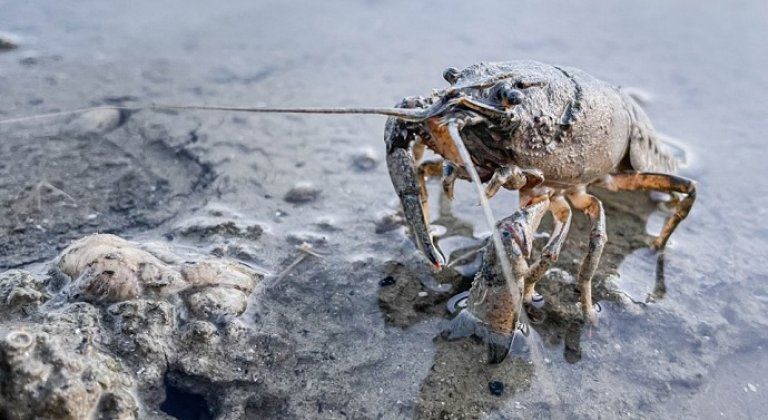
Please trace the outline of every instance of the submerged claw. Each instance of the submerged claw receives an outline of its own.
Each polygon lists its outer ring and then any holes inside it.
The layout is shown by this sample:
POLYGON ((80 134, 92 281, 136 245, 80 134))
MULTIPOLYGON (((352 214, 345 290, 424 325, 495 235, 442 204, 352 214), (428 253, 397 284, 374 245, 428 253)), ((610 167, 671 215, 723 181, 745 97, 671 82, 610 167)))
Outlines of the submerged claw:
POLYGON ((492 364, 497 364, 503 362, 509 353, 513 342, 516 331, 508 333, 503 333, 495 331, 479 319, 469 311, 465 309, 458 313, 455 318, 448 322, 441 334, 444 339, 451 341, 471 337, 476 337, 482 340, 486 344, 488 353, 488 362, 492 364))
POLYGON ((488 354, 488 360, 490 364, 498 364, 504 361, 510 351, 514 338, 514 334, 501 334, 493 332, 490 332, 489 336, 486 338, 488 354))

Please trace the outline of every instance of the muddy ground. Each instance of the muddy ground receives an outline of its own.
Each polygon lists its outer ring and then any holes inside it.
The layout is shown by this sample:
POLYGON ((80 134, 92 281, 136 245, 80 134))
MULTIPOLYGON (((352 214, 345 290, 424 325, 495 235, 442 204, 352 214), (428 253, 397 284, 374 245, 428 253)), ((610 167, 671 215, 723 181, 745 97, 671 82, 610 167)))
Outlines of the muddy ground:
MULTIPOLYGON (((301 106, 391 105, 403 96, 423 94, 443 85, 442 69, 476 62, 525 58, 578 67, 613 83, 642 89, 650 95, 647 111, 659 130, 682 140, 690 158, 682 173, 700 182, 696 207, 674 235, 662 263, 645 246, 651 233, 659 229, 662 214, 645 195, 605 195, 609 240, 595 283, 602 310, 598 328, 581 327, 564 311, 576 297, 570 278, 585 247, 585 219, 577 215, 557 271, 540 288, 550 308, 527 342, 539 349, 540 359, 520 357, 492 367, 484 363, 484 348, 471 341, 447 342, 438 337, 447 317, 444 300, 468 285, 457 273, 432 274, 402 229, 382 222, 398 208, 383 160, 383 118, 366 116, 262 116, 191 112, 104 112, 0 127, 0 269, 23 269, 45 279, 58 252, 75 239, 90 233, 116 233, 135 241, 162 241, 200 253, 239 260, 268 274, 250 296, 247 310, 238 320, 251 331, 280 339, 263 343, 289 355, 240 388, 170 369, 156 399, 143 401, 142 416, 188 415, 178 405, 221 417, 220 393, 240 391, 253 397, 240 414, 252 418, 759 418, 766 409, 768 290, 763 260, 767 254, 765 144, 768 77, 765 72, 768 9, 759 0, 719 5, 688 2, 509 4, 505 2, 243 2, 88 2, 0 1, 0 30, 11 34, 18 48, 0 48, 0 119, 101 104, 132 105, 150 103, 301 106), (323 257, 308 257, 287 275, 278 276, 299 254, 296 244, 308 241, 323 257), (313 190, 298 197, 288 194, 299 183, 311 183, 313 190), (490 392, 492 381, 505 384, 500 396, 490 392)), ((469 185, 460 185, 451 216, 445 213, 441 222, 454 237, 440 241, 445 249, 460 248, 488 235, 469 185)), ((496 215, 509 214, 516 205, 516 195, 506 192, 492 202, 496 215)))

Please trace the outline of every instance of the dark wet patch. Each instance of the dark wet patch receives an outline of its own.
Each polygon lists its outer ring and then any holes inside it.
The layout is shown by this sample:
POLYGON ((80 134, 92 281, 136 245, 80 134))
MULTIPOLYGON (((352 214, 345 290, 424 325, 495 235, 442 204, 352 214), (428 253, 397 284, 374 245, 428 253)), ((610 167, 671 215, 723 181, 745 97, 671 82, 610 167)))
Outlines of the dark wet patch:
POLYGON ((488 364, 486 358, 486 348, 471 340, 447 341, 439 337, 435 340, 436 352, 432 367, 421 385, 414 415, 416 419, 453 418, 469 418, 482 417, 482 413, 489 413, 503 407, 508 400, 518 393, 529 389, 533 378, 534 368, 527 360, 516 358, 509 359, 501 364, 488 364))
POLYGON ((265 230, 260 226, 256 224, 244 226, 230 220, 214 222, 208 224, 202 223, 193 224, 184 227, 177 232, 184 237, 202 240, 207 240, 214 236, 243 238, 250 240, 258 240, 265 230))
POLYGON ((0 214, 0 269, 15 267, 48 258, 72 240, 90 233, 121 233, 135 228, 148 229, 166 221, 182 209, 193 195, 205 189, 214 178, 212 170, 182 145, 172 146, 174 139, 167 137, 148 137, 141 135, 152 132, 133 130, 119 120, 117 126, 102 134, 77 134, 67 131, 42 137, 20 135, 6 136, 0 144, 0 155, 15 157, 0 161, 0 214))
MULTIPOLYGON (((262 393, 257 396, 252 398, 246 403, 245 410, 245 418, 249 419, 288 418, 289 406, 288 399, 284 397, 277 397, 267 393, 262 393)), ((322 405, 318 404, 318 413, 322 413, 322 405)))
POLYGON ((213 419, 209 406, 204 396, 190 392, 177 386, 166 376, 164 383, 166 398, 160 405, 160 409, 165 413, 179 420, 206 420, 213 419))
MULTIPOLYGON (((587 247, 589 231, 589 220, 581 213, 574 213, 572 225, 556 267, 561 270, 548 273, 537 285, 536 290, 545 298, 542 309, 526 308, 530 318, 536 323, 532 326, 541 336, 544 342, 551 346, 563 344, 563 357, 569 364, 581 361, 581 340, 585 326, 578 307, 580 292, 575 279, 587 247)), ((615 285, 607 279, 616 274, 619 266, 626 256, 635 250, 648 247, 649 237, 645 231, 646 220, 656 207, 647 194, 640 192, 627 192, 614 194, 603 191, 593 191, 604 203, 608 233, 608 239, 597 271, 592 282, 593 302, 608 301, 623 304, 622 300, 615 289, 615 285)), ((551 231, 551 220, 548 216, 539 229, 540 233, 551 231)), ((648 289, 650 293, 654 288, 654 284, 649 284, 648 289)))
POLYGON ((420 261, 414 265, 391 261, 384 266, 385 277, 378 283, 381 287, 379 291, 379 306, 382 310, 388 323, 401 327, 408 327, 424 319, 434 316, 442 317, 448 315, 445 304, 455 293, 469 288, 469 283, 457 272, 450 269, 446 269, 438 273, 432 273, 427 264, 420 261), (440 290, 431 289, 424 286, 421 280, 434 276, 434 282, 441 285, 440 290))
POLYGON ((387 276, 385 277, 379 281, 379 285, 382 287, 387 287, 396 284, 396 279, 392 276, 387 276))

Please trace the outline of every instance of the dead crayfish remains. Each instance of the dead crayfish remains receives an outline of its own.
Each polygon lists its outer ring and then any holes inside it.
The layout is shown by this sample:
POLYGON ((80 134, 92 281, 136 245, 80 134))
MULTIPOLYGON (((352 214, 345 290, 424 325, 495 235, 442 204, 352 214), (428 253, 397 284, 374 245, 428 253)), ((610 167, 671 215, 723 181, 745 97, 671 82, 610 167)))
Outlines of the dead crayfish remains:
MULTIPOLYGON (((573 208, 587 215, 591 224, 588 249, 578 272, 581 311, 585 319, 595 321, 590 285, 606 242, 606 222, 602 203, 586 189, 595 186, 614 191, 625 190, 661 191, 677 197, 674 210, 651 246, 661 251, 680 222, 688 215, 696 196, 695 182, 675 175, 677 160, 664 145, 640 106, 619 88, 599 80, 578 69, 549 65, 532 61, 515 61, 499 63, 481 63, 459 70, 450 67, 442 73, 449 86, 424 97, 406 97, 395 108, 251 108, 155 105, 122 109, 192 109, 268 113, 373 114, 388 115, 385 131, 386 159, 392 182, 416 245, 437 270, 446 263, 431 234, 426 184, 428 178, 439 177, 446 195, 452 199, 454 182, 458 179, 474 181, 483 202, 503 188, 520 191, 520 209, 497 224, 485 202, 486 217, 493 228, 492 242, 494 250, 485 256, 501 265, 501 275, 478 275, 471 288, 466 308, 455 318, 448 336, 482 335, 489 342, 493 361, 504 359, 523 302, 531 302, 536 284, 557 259, 569 230, 573 208), (553 215, 554 229, 538 260, 530 264, 534 234, 547 211, 553 215), (440 159, 424 159, 425 148, 434 152, 440 159)), ((91 110, 86 109, 1 121, 6 123, 91 110)))

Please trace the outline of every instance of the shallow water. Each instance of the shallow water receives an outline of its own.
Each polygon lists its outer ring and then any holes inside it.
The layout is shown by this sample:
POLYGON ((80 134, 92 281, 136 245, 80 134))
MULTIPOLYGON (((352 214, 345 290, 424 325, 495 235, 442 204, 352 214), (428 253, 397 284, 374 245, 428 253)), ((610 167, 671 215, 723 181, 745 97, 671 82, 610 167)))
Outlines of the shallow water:
MULTIPOLYGON (((657 282, 656 257, 642 246, 645 232, 658 226, 652 203, 636 195, 606 201, 610 241, 596 283, 614 286, 639 304, 620 305, 606 298, 599 328, 575 328, 565 320, 533 326, 543 360, 532 365, 520 359, 489 367, 482 362, 483 349, 470 341, 448 343, 437 338, 446 315, 439 284, 451 280, 433 276, 401 229, 375 234, 377 221, 397 206, 383 160, 383 118, 366 116, 254 116, 219 113, 139 113, 104 117, 106 127, 64 119, 0 128, 0 196, 4 245, 0 245, 0 266, 40 269, 71 239, 93 231, 117 232, 132 238, 166 239, 235 257, 278 274, 296 257, 295 244, 306 239, 327 256, 308 260, 284 278, 263 283, 244 316, 258 328, 283 334, 297 343, 298 362, 270 381, 292 392, 287 404, 289 416, 335 418, 465 417, 758 418, 768 408, 765 347, 768 343, 768 288, 763 260, 768 252, 765 149, 768 76, 764 71, 768 50, 768 6, 756 0, 722 5, 697 2, 550 2, 545 5, 459 2, 162 2, 83 2, 0 1, 0 29, 21 37, 21 49, 0 52, 0 118, 106 103, 151 103, 300 106, 391 105, 403 96, 424 94, 443 85, 442 69, 476 62, 525 58, 578 67, 615 84, 640 88, 653 97, 646 110, 659 130, 684 142, 691 160, 682 173, 699 181, 697 205, 672 238, 664 263, 665 295, 644 303, 657 282), (178 233, 188 221, 210 219, 262 226, 265 233, 255 240, 217 239, 217 243, 178 233), (317 199, 305 204, 286 203, 282 198, 298 182, 311 182, 321 190, 317 199), (378 165, 355 165, 355 158, 370 149, 377 151, 378 165), (488 392, 493 380, 506 384, 501 397, 488 392), (391 288, 378 285, 388 275, 397 281, 391 288)), ((473 222, 475 236, 487 234, 470 185, 460 185, 453 208, 459 219, 473 222)), ((572 273, 584 244, 584 220, 577 218, 561 267, 572 273)), ((509 214, 517 202, 513 193, 492 201, 496 216, 509 214)))

